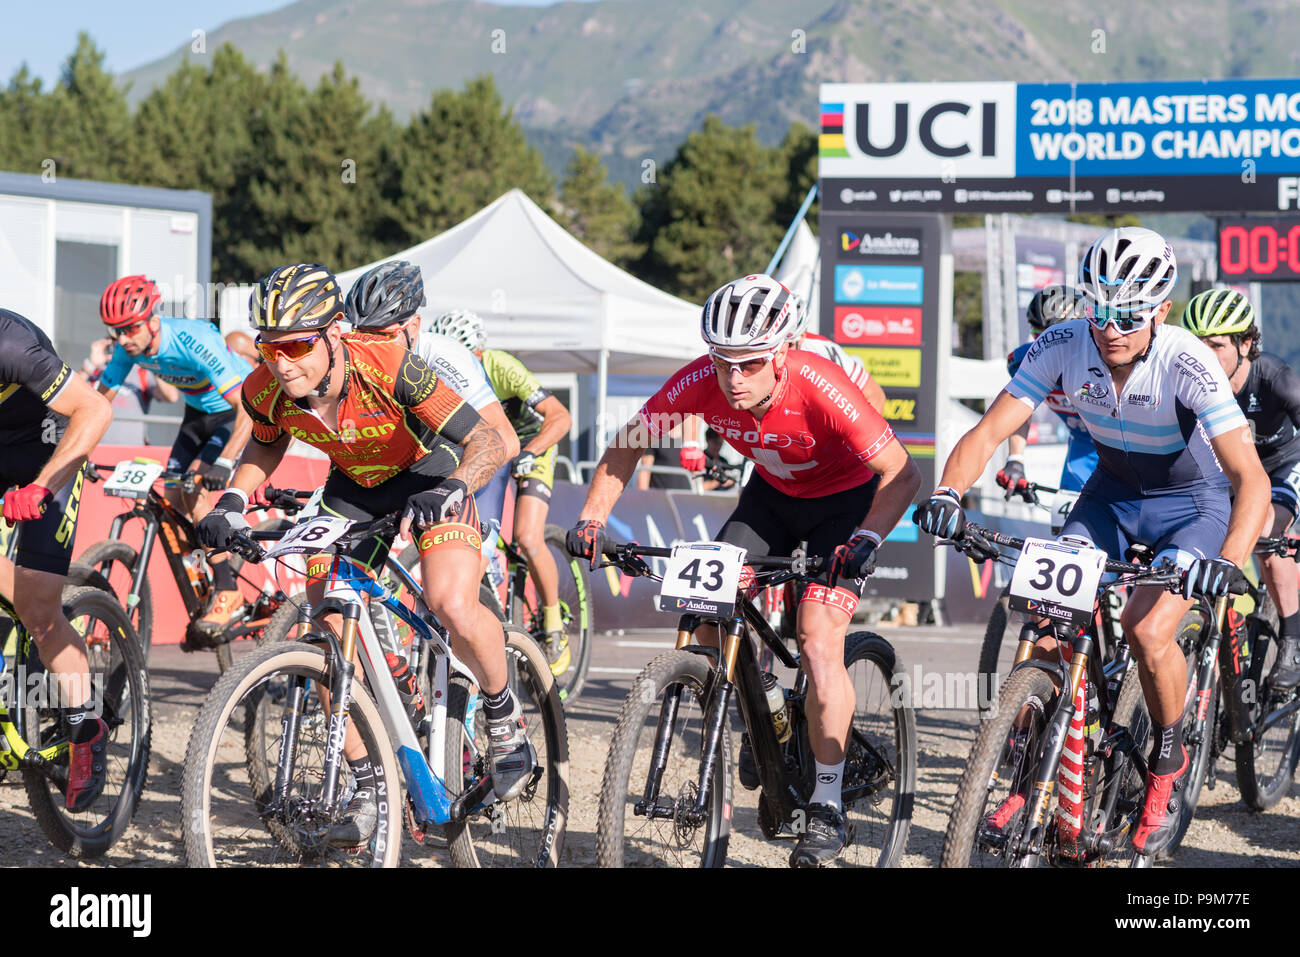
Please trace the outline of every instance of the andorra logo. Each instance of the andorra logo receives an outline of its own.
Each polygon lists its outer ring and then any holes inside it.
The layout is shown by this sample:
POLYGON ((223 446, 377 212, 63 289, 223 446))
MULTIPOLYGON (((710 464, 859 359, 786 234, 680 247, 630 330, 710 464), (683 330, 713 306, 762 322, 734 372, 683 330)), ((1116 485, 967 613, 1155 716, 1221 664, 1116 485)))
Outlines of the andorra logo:
POLYGON ((841 231, 841 243, 843 251, 850 251, 856 248, 861 243, 861 237, 849 231, 841 231))

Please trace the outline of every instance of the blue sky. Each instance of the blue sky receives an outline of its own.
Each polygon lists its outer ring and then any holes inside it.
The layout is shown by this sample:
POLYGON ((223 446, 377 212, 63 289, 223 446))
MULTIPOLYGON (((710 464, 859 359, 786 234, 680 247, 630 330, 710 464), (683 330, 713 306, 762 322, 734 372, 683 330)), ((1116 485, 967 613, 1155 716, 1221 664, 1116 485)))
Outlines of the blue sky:
MULTIPOLYGON (((194 2, 183 0, 63 0, 53 3, 22 0, 4 3, 4 25, 0 33, 0 83, 5 83, 25 60, 33 73, 43 78, 47 87, 57 81, 61 65, 75 47, 78 30, 87 30, 106 55, 106 67, 119 74, 165 55, 180 45, 190 43, 193 29, 212 30, 233 19, 255 15, 289 5, 285 0, 230 0, 194 2)), ((544 6, 554 0, 510 0, 511 5, 544 6)))

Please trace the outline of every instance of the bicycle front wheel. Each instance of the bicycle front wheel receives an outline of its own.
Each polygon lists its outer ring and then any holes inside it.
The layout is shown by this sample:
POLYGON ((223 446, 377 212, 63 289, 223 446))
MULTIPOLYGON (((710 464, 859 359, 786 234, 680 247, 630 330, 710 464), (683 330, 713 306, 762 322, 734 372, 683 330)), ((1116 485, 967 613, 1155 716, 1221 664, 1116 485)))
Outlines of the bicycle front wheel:
POLYGON ((678 649, 652 659, 637 677, 622 706, 611 741, 602 783, 597 832, 598 864, 603 867, 723 867, 726 861, 732 803, 731 746, 729 729, 724 721, 706 803, 701 814, 694 811, 700 791, 700 763, 705 742, 705 725, 712 661, 708 656, 678 649), (657 730, 669 698, 677 703, 653 806, 645 807, 645 795, 649 788, 657 730))
POLYGON ((1038 858, 1025 855, 1018 847, 1028 828, 1027 800, 1046 744, 1046 733, 1056 693, 1049 675, 1037 668, 1023 668, 1012 673, 1000 688, 997 707, 992 717, 982 723, 961 778, 942 850, 941 867, 1035 867, 1038 858))
MULTIPOLYGON (((200 710, 186 753, 182 781, 182 815, 186 864, 192 867, 275 866, 396 866, 401 852, 401 778, 396 758, 376 706, 359 679, 352 684, 347 722, 357 732, 376 776, 378 819, 370 841, 360 849, 331 846, 327 834, 340 815, 353 785, 347 760, 340 760, 336 807, 331 815, 321 806, 329 720, 319 707, 311 705, 313 685, 330 686, 324 650, 306 643, 277 643, 260 647, 242 657, 216 683, 200 710), (286 757, 287 788, 283 800, 249 778, 246 731, 232 726, 231 717, 249 707, 269 709, 259 727, 283 727, 298 699, 295 745, 286 757)), ((261 740, 272 783, 280 773, 280 740, 270 737, 261 740)))
POLYGON ((848 634, 845 643, 845 664, 854 689, 855 702, 843 776, 845 823, 854 836, 840 860, 845 863, 883 867, 895 866, 903 854, 910 828, 915 792, 917 742, 914 711, 894 693, 902 684, 903 669, 891 645, 883 638, 867 631, 848 634))
POLYGON ((979 697, 981 717, 987 717, 991 712, 993 705, 992 689, 997 687, 1001 650, 1009 639, 1016 640, 1012 630, 1018 628, 1024 616, 1012 615, 1009 606, 1009 593, 1005 588, 992 608, 981 646, 978 667, 978 688, 985 693, 979 697))
POLYGON ((49 707, 29 693, 33 676, 45 672, 32 642, 19 666, 25 667, 29 698, 23 713, 23 734, 29 745, 47 752, 52 763, 48 771, 27 768, 22 774, 33 813, 48 839, 71 857, 88 858, 103 856, 125 831, 137 808, 147 775, 151 735, 151 717, 148 679, 144 659, 127 616, 112 596, 96 587, 67 587, 62 595, 63 611, 71 626, 85 641, 93 711, 110 726, 106 752, 107 776, 102 793, 86 810, 74 813, 64 807, 68 757, 67 736, 58 707, 49 707))
MULTIPOLYGON (((513 626, 506 626, 506 651, 508 682, 520 703, 529 741, 536 752, 537 764, 531 782, 510 802, 495 801, 462 821, 447 823, 445 830, 453 863, 458 867, 557 867, 562 853, 568 813, 568 740, 563 708, 545 655, 529 636, 513 626)), ((453 798, 489 771, 486 723, 473 685, 462 675, 454 675, 449 684, 445 746, 447 789, 453 798)))
POLYGON ((1238 781, 1244 802, 1253 810, 1264 811, 1273 807, 1287 794, 1300 754, 1300 710, 1294 710, 1278 719, 1275 715, 1298 695, 1296 689, 1279 696, 1266 685, 1276 657, 1278 638, 1277 612, 1268 593, 1264 592, 1259 607, 1247 619, 1247 643, 1252 657, 1248 674, 1255 701, 1250 707, 1252 730, 1251 739, 1235 747, 1235 759, 1238 781))
MULTIPOLYGON (((151 587, 147 575, 142 583, 138 602, 133 609, 129 600, 138 554, 135 549, 120 540, 110 539, 92 546, 80 555, 78 560, 103 575, 122 607, 126 609, 137 634, 142 653, 147 661, 151 646, 153 615, 151 587)), ((78 585, 92 584, 88 581, 74 580, 70 573, 70 583, 78 585)))

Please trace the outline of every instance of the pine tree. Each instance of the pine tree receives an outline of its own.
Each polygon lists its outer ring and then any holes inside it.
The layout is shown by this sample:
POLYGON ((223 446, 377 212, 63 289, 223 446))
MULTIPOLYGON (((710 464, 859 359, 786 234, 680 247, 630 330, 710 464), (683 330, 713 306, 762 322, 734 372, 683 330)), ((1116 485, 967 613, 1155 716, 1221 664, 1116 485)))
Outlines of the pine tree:
POLYGON ((638 239, 649 244, 647 253, 638 264, 638 274, 657 285, 693 301, 701 301, 723 282, 763 269, 782 238, 783 225, 778 222, 777 206, 789 192, 785 165, 778 151, 760 144, 753 125, 737 128, 726 126, 717 116, 708 116, 701 129, 691 133, 673 160, 659 173, 659 183, 641 189, 642 228, 638 239))
POLYGON ((124 93, 115 85, 112 75, 103 70, 104 54, 85 31, 78 34, 77 48, 65 62, 60 80, 53 91, 48 110, 50 154, 55 161, 57 175, 100 180, 121 180, 127 177, 131 139, 130 115, 124 93))
POLYGON ((49 115, 51 95, 43 90, 40 77, 32 77, 25 63, 12 76, 6 88, 0 91, 0 169, 37 175, 42 172, 41 163, 49 154, 49 133, 51 125, 49 115))
POLYGON ((561 221, 571 233, 604 258, 623 267, 643 254, 644 246, 632 241, 639 225, 638 212, 621 187, 608 181, 606 168, 598 155, 578 146, 568 166, 559 197, 561 221))
POLYGON ((549 208, 554 185, 540 153, 529 145, 511 110, 506 110, 491 76, 470 80, 461 93, 445 90, 434 93, 429 108, 412 116, 398 151, 400 171, 389 189, 390 216, 407 243, 419 242, 463 220, 510 189, 518 187, 544 208, 549 208))

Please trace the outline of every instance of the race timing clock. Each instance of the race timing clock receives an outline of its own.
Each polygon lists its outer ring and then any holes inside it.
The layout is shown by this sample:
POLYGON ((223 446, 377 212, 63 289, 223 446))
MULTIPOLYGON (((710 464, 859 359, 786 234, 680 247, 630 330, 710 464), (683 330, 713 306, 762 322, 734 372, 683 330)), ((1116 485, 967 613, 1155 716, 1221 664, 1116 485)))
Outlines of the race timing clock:
POLYGON ((1220 219, 1218 225, 1219 267, 1220 279, 1229 282, 1264 281, 1300 281, 1300 216, 1259 218, 1220 219))

